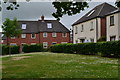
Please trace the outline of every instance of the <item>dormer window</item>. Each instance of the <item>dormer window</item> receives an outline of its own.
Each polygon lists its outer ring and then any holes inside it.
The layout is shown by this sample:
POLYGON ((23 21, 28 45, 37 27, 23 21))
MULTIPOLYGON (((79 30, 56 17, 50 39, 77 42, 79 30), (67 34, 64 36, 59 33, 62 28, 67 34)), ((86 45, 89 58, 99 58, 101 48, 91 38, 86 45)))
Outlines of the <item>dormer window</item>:
POLYGON ((52 28, 52 23, 47 23, 47 28, 52 28))
POLYGON ((92 10, 87 16, 88 17, 94 13, 95 11, 96 10, 92 10))
POLYGON ((22 29, 26 29, 26 24, 22 24, 22 29))

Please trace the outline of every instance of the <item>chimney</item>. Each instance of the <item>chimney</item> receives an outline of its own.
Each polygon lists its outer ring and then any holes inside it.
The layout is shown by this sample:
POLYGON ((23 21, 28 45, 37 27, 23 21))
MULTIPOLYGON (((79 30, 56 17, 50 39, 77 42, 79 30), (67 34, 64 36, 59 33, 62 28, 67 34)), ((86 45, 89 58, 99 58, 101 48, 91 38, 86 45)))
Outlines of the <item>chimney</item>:
POLYGON ((41 19, 43 23, 44 21, 44 16, 42 14, 41 19))

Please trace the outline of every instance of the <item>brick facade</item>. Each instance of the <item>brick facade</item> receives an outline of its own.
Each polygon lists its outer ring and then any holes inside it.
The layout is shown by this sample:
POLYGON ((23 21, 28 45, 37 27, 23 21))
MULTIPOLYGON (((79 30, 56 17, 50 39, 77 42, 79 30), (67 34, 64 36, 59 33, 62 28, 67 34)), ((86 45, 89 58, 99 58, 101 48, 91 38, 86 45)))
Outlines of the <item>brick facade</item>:
MULTIPOLYGON (((26 38, 20 38, 22 37, 17 38, 17 36, 15 39, 11 39, 10 37, 9 42, 11 44, 21 45, 20 46, 20 52, 22 52, 22 44, 33 44, 33 43, 37 44, 42 43, 43 45, 43 42, 47 42, 48 43, 48 47, 50 47, 54 41, 55 42, 57 43, 55 44, 59 44, 63 42, 69 43, 70 41, 70 33, 65 33, 68 35, 65 37, 62 36, 63 33, 59 32, 59 34, 57 31, 56 36, 57 37, 53 37, 52 34, 52 32, 48 32, 47 35, 47 37, 43 37, 43 32, 39 32, 41 33, 36 33, 36 38, 34 39, 31 38, 31 34, 26 34, 26 38)), ((6 44, 6 40, 4 40, 3 44, 6 44)))

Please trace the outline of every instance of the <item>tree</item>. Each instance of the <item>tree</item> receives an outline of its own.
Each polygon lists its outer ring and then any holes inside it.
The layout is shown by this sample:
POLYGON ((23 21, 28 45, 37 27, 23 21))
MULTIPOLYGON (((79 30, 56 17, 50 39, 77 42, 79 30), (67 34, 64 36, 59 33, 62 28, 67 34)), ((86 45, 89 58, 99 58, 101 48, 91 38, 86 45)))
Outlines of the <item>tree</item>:
POLYGON ((2 28, 4 36, 8 37, 7 38, 7 45, 9 45, 9 38, 14 37, 20 37, 20 35, 22 31, 19 27, 19 25, 16 18, 15 18, 12 20, 11 20, 7 18, 5 22, 3 23, 2 28))
MULTIPOLYGON (((81 12, 83 10, 87 7, 88 7, 88 3, 84 1, 83 3, 81 0, 81 2, 78 0, 56 0, 52 3, 53 5, 56 10, 56 12, 52 14, 53 16, 59 20, 60 20, 60 19, 62 16, 67 14, 67 15, 71 16, 81 12)), ((4 3, 9 3, 9 6, 6 7, 7 10, 12 10, 20 8, 19 7, 19 5, 16 0, 4 0, 4 3)), ((115 4, 116 4, 117 7, 120 7, 120 0, 117 0, 115 4)), ((27 0, 25 1, 29 1, 31 0, 27 0)))

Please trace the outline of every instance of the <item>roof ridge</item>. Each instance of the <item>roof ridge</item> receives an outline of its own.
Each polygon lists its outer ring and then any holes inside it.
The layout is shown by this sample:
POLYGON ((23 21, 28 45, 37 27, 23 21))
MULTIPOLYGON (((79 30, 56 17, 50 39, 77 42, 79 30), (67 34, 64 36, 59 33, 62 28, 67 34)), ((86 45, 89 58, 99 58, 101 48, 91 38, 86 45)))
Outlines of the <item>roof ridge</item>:
MULTIPOLYGON (((102 5, 101 3, 102 6, 97 16, 99 16, 105 4, 104 2, 102 5)), ((99 4, 99 6, 100 6, 100 5, 99 4)))

